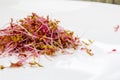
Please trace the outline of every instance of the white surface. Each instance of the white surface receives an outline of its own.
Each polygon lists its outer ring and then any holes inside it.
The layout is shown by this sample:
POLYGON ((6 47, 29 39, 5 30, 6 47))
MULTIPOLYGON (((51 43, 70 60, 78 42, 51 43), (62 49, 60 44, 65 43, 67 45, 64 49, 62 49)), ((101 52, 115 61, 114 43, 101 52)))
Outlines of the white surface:
POLYGON ((60 1, 56 2, 52 1, 42 1, 36 0, 38 1, 28 0, 24 1, 20 1, 15 3, 11 5, 8 3, 4 3, 4 5, 0 6, 1 13, 0 18, 0 22, 1 28, 9 22, 11 17, 15 19, 16 20, 24 17, 31 14, 31 12, 35 12, 40 15, 44 16, 48 15, 53 19, 58 19, 61 21, 60 25, 64 27, 66 29, 72 30, 76 33, 75 34, 79 36, 83 39, 91 39, 95 41, 93 45, 91 45, 91 47, 94 53, 94 56, 90 56, 85 53, 79 51, 74 51, 75 54, 71 55, 60 55, 56 57, 52 58, 51 57, 52 61, 47 60, 43 57, 42 56, 41 63, 46 67, 42 68, 29 68, 29 67, 17 69, 7 69, 0 71, 0 80, 29 80, 120 80, 120 51, 120 29, 118 32, 114 32, 114 27, 118 25, 120 25, 120 6, 107 4, 94 3, 77 1, 60 1), (118 50, 116 53, 108 53, 114 48, 118 50))

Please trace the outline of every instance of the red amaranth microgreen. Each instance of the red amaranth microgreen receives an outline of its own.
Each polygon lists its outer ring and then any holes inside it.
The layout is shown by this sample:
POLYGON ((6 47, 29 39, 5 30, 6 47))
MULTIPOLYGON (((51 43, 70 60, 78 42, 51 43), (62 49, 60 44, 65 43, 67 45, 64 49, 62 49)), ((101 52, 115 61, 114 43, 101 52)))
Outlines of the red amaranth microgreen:
MULTIPOLYGON (((26 62, 26 60, 30 58, 31 56, 35 58, 37 58, 41 55, 43 55, 54 56, 56 53, 56 51, 62 50, 69 48, 77 49, 78 46, 81 45, 79 38, 74 36, 74 32, 67 30, 65 30, 61 27, 59 27, 59 21, 55 20, 54 21, 49 19, 49 16, 47 16, 47 18, 42 17, 37 15, 38 14, 32 13, 32 15, 25 17, 27 18, 21 19, 17 22, 15 23, 12 18, 10 24, 7 28, 0 30, 0 56, 4 55, 8 56, 12 56, 13 55, 18 57, 18 62, 14 63, 11 63, 10 67, 19 67, 23 66, 26 62)), ((28 62, 31 66, 35 65, 42 66, 35 61, 33 62, 28 62)), ((86 48, 86 52, 91 55, 91 50, 87 49, 86 48)), ((5 67, 1 66, 0 65, 0 69, 2 69, 5 67)), ((86 43, 82 41, 82 43, 86 44, 87 45, 86 43)))
POLYGON ((118 24, 115 28, 114 26, 114 32, 118 32, 120 28, 120 26, 118 24))

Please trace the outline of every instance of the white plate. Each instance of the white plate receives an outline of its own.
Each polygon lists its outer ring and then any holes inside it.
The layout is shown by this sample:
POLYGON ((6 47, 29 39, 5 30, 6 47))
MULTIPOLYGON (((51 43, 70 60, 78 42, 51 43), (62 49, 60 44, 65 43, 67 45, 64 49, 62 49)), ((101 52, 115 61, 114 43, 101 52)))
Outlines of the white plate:
POLYGON ((51 1, 42 1, 36 0, 38 1, 29 0, 23 1, 22 1, 13 5, 8 5, 8 7, 6 2, 6 7, 1 6, 0 9, 1 10, 0 21, 1 28, 7 24, 10 20, 10 18, 15 18, 13 19, 17 20, 31 14, 31 12, 35 12, 40 15, 45 16, 49 15, 51 19, 57 19, 61 21, 60 25, 67 29, 74 31, 76 36, 77 35, 81 37, 81 39, 87 40, 85 39, 91 39, 95 41, 92 45, 91 47, 94 53, 94 57, 93 55, 92 57, 85 53, 78 51, 80 50, 73 52, 76 54, 70 55, 61 55, 55 58, 50 58, 53 60, 51 61, 48 60, 43 57, 41 62, 46 67, 40 68, 27 68, 11 69, 7 69, 0 71, 0 80, 19 80, 17 79, 24 80, 120 80, 120 63, 119 65, 120 59, 120 30, 119 28, 118 32, 114 32, 114 27, 115 27, 120 24, 120 6, 116 5, 104 4, 100 3, 96 3, 77 1, 57 1, 59 2, 51 1), (117 52, 109 54, 109 52, 113 49, 117 49, 117 52))

